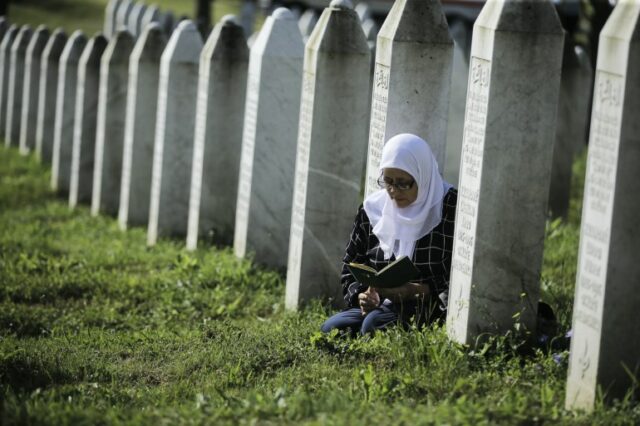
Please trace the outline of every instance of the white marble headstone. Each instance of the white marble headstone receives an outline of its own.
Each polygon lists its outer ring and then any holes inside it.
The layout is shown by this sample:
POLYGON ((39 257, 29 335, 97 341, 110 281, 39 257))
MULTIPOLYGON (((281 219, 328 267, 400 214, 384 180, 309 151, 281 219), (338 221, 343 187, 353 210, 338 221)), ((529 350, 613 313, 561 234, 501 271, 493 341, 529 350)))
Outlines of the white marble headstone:
POLYGON ((372 13, 370 5, 366 2, 362 1, 358 3, 357 4, 354 8, 361 22, 365 22, 367 20, 372 18, 372 13))
POLYGON ((32 28, 25 24, 21 28, 11 46, 11 59, 9 71, 8 91, 5 136, 5 142, 7 147, 13 145, 18 147, 20 134, 20 123, 22 107, 22 94, 24 86, 25 61, 27 48, 33 33, 32 28))
POLYGON ((11 47, 20 28, 14 24, 7 29, 0 44, 0 137, 4 137, 6 129, 7 103, 9 90, 8 86, 9 84, 11 57, 11 47))
POLYGON ((361 174, 365 164, 370 102, 370 51, 358 17, 348 0, 335 0, 324 11, 306 46, 305 53, 292 212, 285 301, 288 309, 296 309, 304 302, 316 297, 341 299, 339 282, 341 262, 357 208, 361 201, 361 174))
POLYGON ((376 41, 380 28, 374 19, 369 18, 362 22, 362 27, 369 44, 372 49, 375 48, 376 41))
POLYGON ((640 133, 640 14, 640 2, 621 0, 615 8, 600 34, 596 70, 580 237, 568 378, 566 392, 566 409, 593 410, 600 391, 606 400, 623 399, 629 390, 637 387, 640 369, 640 328, 636 317, 640 303, 640 263, 637 258, 640 247, 640 230, 638 223, 640 200, 637 184, 640 179, 640 151, 638 141, 640 133))
POLYGON ((240 11, 240 23, 244 30, 245 38, 250 36, 254 31, 256 17, 256 13, 258 8, 257 2, 251 1, 243 1, 240 11))
MULTIPOLYGON (((9 28, 9 24, 4 16, 0 16, 0 45, 1 47, 3 39, 9 28)), ((2 81, 3 70, 5 61, 4 56, 0 47, 0 82, 2 81)), ((2 97, 2 83, 0 83, 0 98, 2 97)))
POLYGON ((25 69, 24 74, 22 108, 20 122, 20 152, 25 155, 36 148, 36 136, 38 105, 40 92, 39 89, 41 66, 41 57, 49 37, 49 31, 44 25, 40 25, 36 30, 31 39, 27 48, 25 59, 25 69))
POLYGON ((134 37, 127 31, 118 31, 110 41, 101 57, 100 70, 100 82, 95 151, 91 212, 94 216, 101 212, 111 215, 117 215, 119 206, 124 142, 125 119, 128 83, 129 60, 134 44, 134 37))
POLYGON ((109 0, 105 9, 104 33, 105 37, 110 38, 115 34, 116 26, 117 12, 123 0, 109 0))
POLYGON ((69 194, 71 170, 73 144, 73 137, 76 101, 76 92, 78 80, 78 67, 81 55, 87 43, 87 37, 77 29, 69 38, 60 57, 59 63, 54 132, 54 138, 52 154, 52 166, 51 185, 52 189, 65 194, 69 194))
POLYGON ((41 59, 41 66, 39 86, 39 94, 36 130, 36 154, 40 160, 47 164, 52 162, 53 143, 55 131, 55 124, 56 98, 58 89, 59 71, 60 59, 68 37, 60 27, 52 33, 43 51, 41 59))
POLYGON ((514 328, 516 321, 521 331, 534 332, 540 285, 539 281, 545 231, 546 210, 555 130, 564 36, 555 8, 550 0, 508 1, 486 3, 475 24, 471 55, 461 162, 447 319, 447 330, 451 339, 464 344, 473 344, 481 333, 503 333, 514 328))
POLYGON ((281 269, 286 267, 289 238, 301 90, 304 47, 294 16, 288 9, 279 8, 268 18, 251 50, 241 161, 238 194, 235 215, 234 252, 239 258, 254 252, 256 261, 262 264, 281 269))
POLYGON ((121 30, 123 27, 127 27, 129 20, 129 16, 134 5, 133 0, 122 0, 122 1, 116 11, 116 15, 115 26, 113 29, 113 35, 117 31, 121 30))
MULTIPOLYGON (((5 62, 5 55, 0 46, 0 104, 2 101, 2 90, 3 82, 2 84, 3 79, 5 62)), ((2 42, 5 34, 9 28, 7 21, 4 16, 0 16, 0 45, 2 47, 2 42)), ((2 109, 0 106, 0 114, 2 113, 2 109)), ((4 96, 6 97, 6 91, 4 96)))
POLYGON ((129 15, 128 22, 127 26, 130 33, 136 38, 140 35, 143 17, 146 12, 147 6, 142 3, 137 2, 133 7, 129 15))
POLYGON ((366 195, 379 190, 377 183, 381 153, 385 142, 393 136, 402 133, 413 133, 425 139, 429 143, 442 173, 444 164, 453 54, 453 42, 449 34, 447 23, 438 0, 396 0, 378 35, 377 41, 368 150, 366 195))
POLYGON ((303 12, 298 21, 298 26, 303 38, 303 40, 306 44, 306 42, 313 31, 318 21, 318 17, 317 13, 314 9, 310 8, 303 12))
POLYGON ((147 240, 148 245, 154 245, 160 235, 186 236, 187 232, 191 175, 196 108, 199 60, 203 45, 200 34, 192 21, 186 20, 181 22, 173 33, 161 58, 160 77, 153 163, 150 210, 147 240))
POLYGON ((143 31, 134 48, 130 58, 124 142, 122 173, 118 219, 120 228, 124 230, 130 225, 147 225, 148 221, 154 147, 160 66, 160 60, 167 41, 163 31, 158 23, 149 23, 143 31))
POLYGON ((243 29, 234 16, 228 15, 215 26, 205 45, 200 58, 198 97, 198 105, 196 119, 187 240, 187 249, 195 249, 199 235, 207 235, 216 244, 232 244, 240 158, 249 54, 243 29))
POLYGON ((147 8, 142 18, 140 34, 145 30, 148 25, 154 22, 157 23, 160 21, 160 12, 159 8, 155 5, 151 5, 147 7, 147 8))
POLYGON ((73 144, 69 196, 69 205, 72 209, 79 203, 90 203, 93 184, 93 173, 94 165, 98 104, 100 81, 100 60, 107 45, 107 40, 102 34, 98 33, 89 40, 81 56, 78 67, 78 77, 76 93, 76 101, 73 136, 73 144))

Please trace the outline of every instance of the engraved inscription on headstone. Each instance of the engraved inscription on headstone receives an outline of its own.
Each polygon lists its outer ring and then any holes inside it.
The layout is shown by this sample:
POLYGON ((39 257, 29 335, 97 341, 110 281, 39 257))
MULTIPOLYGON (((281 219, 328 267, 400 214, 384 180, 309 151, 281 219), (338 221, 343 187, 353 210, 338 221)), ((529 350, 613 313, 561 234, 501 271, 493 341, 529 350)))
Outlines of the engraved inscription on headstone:
POLYGON ((375 52, 375 71, 373 75, 373 88, 366 174, 365 196, 380 189, 375 185, 379 174, 381 148, 387 140, 400 133, 413 133, 425 139, 429 144, 437 161, 440 173, 444 170, 445 148, 453 56, 453 41, 449 33, 446 19, 438 0, 396 0, 379 31, 376 22, 370 18, 370 7, 363 3, 358 4, 365 34, 369 41, 369 45, 375 52))
POLYGON ((243 133, 242 150, 238 188, 238 195, 236 209, 236 223, 234 239, 234 250, 236 255, 241 257, 245 255, 249 216, 252 173, 254 154, 254 144, 256 133, 256 124, 259 88, 259 68, 257 63, 249 71, 243 133))
POLYGON ((567 400, 595 401, 600 350, 605 287, 609 260, 611 227, 613 213, 614 195, 623 102, 624 77, 598 69, 596 76, 587 169, 580 240, 580 249, 573 317, 573 340, 570 355, 571 368, 569 380, 579 382, 580 386, 567 386, 567 400))
POLYGON ((460 187, 458 193, 457 224, 454 234, 454 244, 451 275, 451 292, 460 296, 456 298, 456 306, 450 306, 450 312, 447 325, 451 333, 460 336, 465 332, 456 329, 456 327, 467 323, 467 319, 460 316, 468 315, 468 310, 462 308, 468 306, 472 282, 472 265, 477 223, 477 213, 480 189, 481 167, 482 163, 489 91, 489 81, 491 62, 477 57, 472 57, 470 63, 470 71, 462 149, 461 174, 465 176, 465 185, 460 187))
MULTIPOLYGON (((390 67, 380 63, 376 63, 375 68, 373 86, 373 97, 372 102, 368 153, 368 157, 367 171, 377 170, 380 163, 382 150, 385 142, 385 136, 388 100, 389 89, 390 67)), ((367 174, 367 193, 369 194, 379 189, 377 186, 377 175, 373 172, 367 174)))
MULTIPOLYGON (((303 90, 299 124, 294 190, 288 260, 287 282, 299 282, 301 274, 302 251, 307 191, 307 179, 309 171, 309 155, 313 114, 313 105, 315 93, 315 77, 313 73, 305 70, 303 77, 303 90)), ((290 291, 299 288, 287 285, 287 304, 297 304, 299 294, 290 291)))

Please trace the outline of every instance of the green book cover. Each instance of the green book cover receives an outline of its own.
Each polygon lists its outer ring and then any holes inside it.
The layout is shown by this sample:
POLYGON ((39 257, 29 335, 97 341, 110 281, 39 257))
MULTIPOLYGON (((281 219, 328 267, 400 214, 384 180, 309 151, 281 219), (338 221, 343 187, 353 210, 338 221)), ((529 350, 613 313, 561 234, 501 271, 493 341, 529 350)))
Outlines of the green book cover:
POLYGON ((392 288, 401 286, 418 277, 421 273, 407 256, 402 256, 379 271, 369 266, 356 263, 351 263, 346 265, 358 282, 369 287, 380 288, 392 288))

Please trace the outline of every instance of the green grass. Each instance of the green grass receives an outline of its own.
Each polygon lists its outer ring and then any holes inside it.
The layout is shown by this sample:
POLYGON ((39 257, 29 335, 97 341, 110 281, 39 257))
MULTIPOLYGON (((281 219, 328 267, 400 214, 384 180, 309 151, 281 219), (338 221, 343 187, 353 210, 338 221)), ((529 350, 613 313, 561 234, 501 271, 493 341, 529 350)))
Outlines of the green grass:
MULTIPOLYGON (((86 206, 73 211, 48 189, 49 169, 11 150, 0 150, 0 425, 23 424, 367 424, 640 424, 640 407, 623 400, 605 407, 600 401, 592 414, 566 412, 563 408, 567 366, 541 351, 522 356, 518 339, 513 336, 495 338, 485 346, 471 350, 450 343, 441 327, 413 330, 395 329, 371 339, 348 340, 319 334, 318 328, 331 310, 317 302, 295 314, 283 310, 284 283, 281 275, 234 258, 229 248, 203 247, 194 252, 185 252, 182 241, 163 240, 153 248, 146 248, 143 228, 120 232, 113 217, 91 217, 86 206)), ((568 220, 548 224, 542 279, 543 298, 557 310, 561 334, 570 326, 585 157, 575 163, 571 210, 568 220)), ((11 3, 12 22, 63 26, 68 32, 79 28, 90 34, 101 29, 105 0, 23 0, 11 3)), ((192 0, 159 1, 161 8, 173 10, 179 15, 192 12, 192 0)), ((216 18, 240 8, 238 2, 214 2, 216 18)))
MULTIPOLYGON (((517 337, 494 338, 487 346, 470 350, 450 343, 441 327, 407 330, 395 329, 371 339, 345 340, 334 335, 324 336, 317 331, 330 309, 317 302, 297 314, 283 311, 283 277, 235 258, 229 249, 206 247, 187 253, 182 241, 164 240, 152 248, 146 248, 143 228, 120 232, 113 217, 91 217, 86 206, 74 211, 48 190, 49 170, 31 157, 21 157, 15 149, 0 151, 0 424, 368 424, 639 424, 640 408, 625 400, 606 407, 600 403, 593 414, 569 413, 563 409, 566 368, 541 351, 521 356, 517 337)), ((544 297, 558 309, 562 331, 569 326, 577 246, 577 199, 568 222, 555 222, 548 226, 543 277, 544 297)), ((577 189, 585 167, 583 158, 576 163, 577 189)))
MULTIPOLYGON (((41 24, 46 24, 50 29, 61 27, 69 34, 78 29, 83 30, 86 34, 91 35, 102 30, 104 22, 104 13, 108 0, 13 0, 10 4, 9 15, 10 21, 21 25, 28 24, 35 28, 41 24)), ((193 17, 195 5, 195 0, 159 0, 144 2, 148 4, 156 4, 163 11, 172 11, 176 17, 184 16, 193 17)), ((241 6, 241 0, 218 0, 213 2, 213 23, 217 22, 221 17, 227 14, 238 14, 241 6)))

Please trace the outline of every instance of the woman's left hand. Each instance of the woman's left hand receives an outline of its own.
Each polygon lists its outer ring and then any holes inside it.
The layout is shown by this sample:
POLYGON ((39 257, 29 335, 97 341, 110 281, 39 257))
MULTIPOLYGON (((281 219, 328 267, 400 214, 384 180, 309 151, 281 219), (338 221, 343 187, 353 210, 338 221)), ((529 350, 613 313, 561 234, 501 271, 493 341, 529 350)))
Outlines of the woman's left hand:
POLYGON ((364 292, 359 294, 358 297, 362 315, 365 315, 380 305, 380 297, 376 289, 370 287, 364 292))

